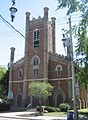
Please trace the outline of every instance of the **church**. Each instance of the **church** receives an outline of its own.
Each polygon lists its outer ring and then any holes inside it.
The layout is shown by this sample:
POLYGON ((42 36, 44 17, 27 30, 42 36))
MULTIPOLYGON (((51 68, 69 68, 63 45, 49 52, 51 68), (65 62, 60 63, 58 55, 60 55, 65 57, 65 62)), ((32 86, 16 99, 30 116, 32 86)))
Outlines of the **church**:
POLYGON ((40 16, 36 19, 37 18, 33 18, 31 21, 30 18, 31 13, 29 12, 26 13, 26 19, 25 38, 25 53, 24 57, 19 60, 13 63, 15 47, 14 49, 12 46, 11 51, 11 58, 10 62, 11 66, 10 67, 9 86, 9 93, 11 93, 11 97, 9 94, 9 98, 11 98, 13 106, 17 106, 19 107, 24 105, 28 105, 30 103, 34 106, 38 105, 38 100, 34 99, 30 96, 28 94, 28 86, 32 81, 43 82, 49 82, 54 88, 52 92, 52 94, 48 99, 47 101, 42 101, 44 105, 60 106, 59 105, 60 103, 67 102, 71 102, 73 97, 72 96, 72 88, 71 71, 70 62, 71 61, 67 60, 66 56, 60 55, 59 56, 56 52, 55 28, 55 22, 56 18, 54 17, 51 18, 51 20, 49 20, 48 15, 49 8, 46 7, 42 10, 44 10, 44 16, 42 19, 40 16))

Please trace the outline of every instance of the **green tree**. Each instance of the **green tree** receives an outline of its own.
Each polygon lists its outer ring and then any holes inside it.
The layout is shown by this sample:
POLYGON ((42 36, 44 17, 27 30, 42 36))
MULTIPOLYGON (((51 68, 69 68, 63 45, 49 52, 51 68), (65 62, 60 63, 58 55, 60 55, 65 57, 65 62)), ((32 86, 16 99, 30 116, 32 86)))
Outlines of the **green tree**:
POLYGON ((8 87, 9 75, 9 70, 8 70, 4 67, 0 67, 0 98, 4 100, 6 97, 8 91, 8 87))
POLYGON ((53 85, 52 87, 50 83, 40 82, 31 82, 28 87, 29 95, 39 99, 39 103, 41 107, 41 99, 47 99, 50 95, 51 97, 51 92, 53 88, 53 85))
POLYGON ((6 72, 6 68, 2 67, 0 67, 0 82, 2 78, 6 72))
POLYGON ((79 65, 81 69, 77 76, 79 81, 80 81, 81 84, 86 86, 87 88, 88 84, 88 0, 79 0, 81 1, 77 0, 57 0, 58 2, 58 6, 57 10, 60 9, 67 8, 67 15, 71 14, 75 12, 80 11, 80 12, 82 15, 81 14, 81 19, 79 23, 79 25, 74 27, 75 28, 74 32, 75 30, 75 36, 77 39, 76 54, 77 58, 76 61, 77 65, 79 65))

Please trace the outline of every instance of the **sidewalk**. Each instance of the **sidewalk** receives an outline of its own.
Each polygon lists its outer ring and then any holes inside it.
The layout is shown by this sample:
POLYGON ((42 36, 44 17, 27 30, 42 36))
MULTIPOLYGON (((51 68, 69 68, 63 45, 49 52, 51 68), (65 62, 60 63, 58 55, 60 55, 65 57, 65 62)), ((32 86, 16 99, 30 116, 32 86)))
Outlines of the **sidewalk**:
POLYGON ((34 112, 24 111, 20 112, 14 112, 4 113, 0 113, 0 117, 7 118, 17 119, 28 120, 67 120, 67 119, 66 115, 65 117, 61 117, 47 116, 33 116, 34 112))

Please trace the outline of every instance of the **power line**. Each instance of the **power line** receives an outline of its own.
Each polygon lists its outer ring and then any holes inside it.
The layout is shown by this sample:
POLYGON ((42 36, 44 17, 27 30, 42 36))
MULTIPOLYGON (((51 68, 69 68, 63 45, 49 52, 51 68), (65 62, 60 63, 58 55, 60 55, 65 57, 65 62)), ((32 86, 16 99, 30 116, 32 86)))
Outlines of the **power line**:
MULTIPOLYGON (((21 33, 15 28, 6 20, 4 19, 6 18, 4 18, 0 15, 2 21, 7 25, 12 28, 23 37, 25 38, 23 34, 21 33)), ((1 34, 0 37, 1 38, 5 38, 10 36, 9 35, 4 37, 3 37, 3 33, 1 33, 0 34, 1 34)), ((64 25, 62 24, 67 24, 69 22, 63 22, 64 23, 60 23, 59 26, 64 25)), ((78 17, 74 17, 74 19, 77 18, 82 17, 80 16, 76 16, 78 17)), ((74 22, 78 22, 77 19, 76 21, 72 21, 74 22)), ((58 18, 61 19, 62 22, 62 19, 63 18, 58 18)), ((56 20, 56 22, 60 22, 58 21, 56 20)), ((62 17, 65 18, 67 17, 62 17)), ((67 21, 67 20, 66 19, 66 21, 67 21)), ((22 31, 22 30, 21 29, 21 31, 22 31)), ((7 30, 7 32, 8 32, 8 31, 7 30)), ((5 33, 4 32, 4 34, 5 34, 5 33)), ((12 35, 12 34, 11 33, 11 35, 12 35)))
MULTIPOLYGON (((3 22, 9 25, 11 28, 14 29, 17 33, 19 33, 21 36, 25 38, 22 34, 22 33, 21 33, 16 29, 6 20, 0 15, 1 18, 3 22)), ((50 53, 43 49, 40 48, 38 49, 42 50, 43 52, 46 52, 48 54, 50 53)), ((33 50, 36 51, 36 50, 34 50, 34 48, 32 46, 29 46, 33 50)), ((39 26, 38 27, 40 28, 39 26)), ((33 31, 33 30, 32 30, 33 31)), ((28 32, 28 31, 27 32, 28 32)), ((33 43, 32 43, 33 44, 33 43)), ((38 51, 37 52, 38 52, 38 51)))
POLYGON ((14 27, 6 20, 4 19, 5 18, 1 16, 3 15, 0 15, 1 19, 4 23, 8 25, 18 33, 23 37, 25 38, 25 36, 14 27))
MULTIPOLYGON (((10 34, 14 31, 12 30, 8 31, 0 32, 0 36, 6 35, 10 33, 10 34)), ((23 31, 23 27, 18 29, 21 31, 23 31)))

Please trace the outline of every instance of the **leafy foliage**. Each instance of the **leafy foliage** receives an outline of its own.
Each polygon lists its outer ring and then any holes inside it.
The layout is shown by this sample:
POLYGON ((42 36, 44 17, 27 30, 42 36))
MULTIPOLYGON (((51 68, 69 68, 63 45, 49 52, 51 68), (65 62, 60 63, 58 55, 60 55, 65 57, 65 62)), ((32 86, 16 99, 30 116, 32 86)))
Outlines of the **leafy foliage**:
POLYGON ((0 82, 2 78, 6 72, 6 69, 4 67, 0 67, 0 82))
POLYGON ((68 8, 67 12, 67 16, 68 15, 73 12, 76 12, 78 9, 79 2, 76 0, 58 0, 58 5, 59 3, 57 10, 61 8, 62 9, 67 7, 68 8))
POLYGON ((28 87, 29 93, 29 95, 37 98, 42 99, 43 98, 44 99, 49 98, 47 97, 51 95, 51 92, 53 88, 53 85, 52 87, 50 83, 40 82, 31 82, 28 87))
POLYGON ((0 68, 0 98, 4 100, 6 96, 8 91, 8 87, 9 75, 9 70, 5 69, 7 68, 1 67, 0 68))
POLYGON ((63 112, 68 112, 66 111, 70 109, 70 107, 68 103, 61 103, 59 106, 60 111, 63 112))
MULTIPOLYGON (((76 52, 75 50, 76 54, 76 58, 77 56, 76 61, 77 65, 81 68, 80 72, 77 74, 77 78, 83 86, 84 84, 86 88, 88 85, 88 0, 79 0, 81 1, 77 0, 57 0, 59 5, 58 6, 57 10, 60 9, 67 8, 67 15, 68 15, 75 12, 80 11, 81 15, 81 19, 78 26, 75 25, 73 29, 74 31, 72 32, 76 35, 74 35, 77 39, 76 52)), ((66 33, 68 33, 67 30, 66 33)))
MULTIPOLYGON (((50 112, 59 112, 60 110, 60 109, 56 107, 46 106, 41 106, 42 108, 44 108, 45 111, 50 112)), ((40 112, 40 106, 37 106, 36 108, 38 112, 39 110, 40 112)))

